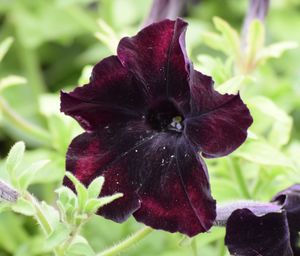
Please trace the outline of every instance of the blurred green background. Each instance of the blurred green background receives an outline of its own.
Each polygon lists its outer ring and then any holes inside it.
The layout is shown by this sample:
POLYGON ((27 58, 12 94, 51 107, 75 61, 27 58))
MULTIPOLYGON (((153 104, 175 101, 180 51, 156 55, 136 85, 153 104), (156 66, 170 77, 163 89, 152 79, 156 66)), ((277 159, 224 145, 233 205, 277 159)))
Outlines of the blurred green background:
MULTIPOLYGON (((59 113, 59 93, 61 89, 69 90, 87 81, 91 67, 103 58, 115 53, 116 44, 121 37, 137 33, 149 13, 152 1, 146 0, 0 0, 0 43, 10 37, 13 41, 10 48, 0 64, 0 157, 3 159, 15 141, 25 140, 28 150, 25 157, 25 164, 44 159, 52 160, 36 178, 30 189, 37 197, 51 204, 55 199, 54 189, 61 183, 64 172, 65 151, 72 138, 82 130, 75 122, 59 113)), ((300 49, 294 49, 256 69, 245 83, 244 97, 256 121, 250 130, 264 140, 247 143, 231 157, 239 157, 239 168, 243 172, 248 191, 239 186, 236 175, 231 174, 227 159, 212 160, 208 161, 214 197, 220 201, 248 198, 259 200, 269 200, 275 192, 300 179, 300 153, 300 49), (270 139, 268 131, 274 128, 277 133, 270 139), (262 96, 271 101, 257 100, 256 96, 262 96), (291 125, 288 120, 293 120, 292 129, 284 129, 291 125), (283 137, 284 142, 278 146, 278 139, 283 137)), ((247 0, 202 0, 194 5, 190 4, 185 13, 185 18, 189 23, 187 35, 187 45, 190 58, 200 70, 211 71, 217 85, 221 84, 231 77, 228 73, 223 74, 221 68, 216 69, 218 60, 224 67, 227 56, 208 47, 204 40, 204 34, 209 31, 215 31, 212 21, 213 16, 220 16, 240 32, 248 5, 247 0), (200 62, 202 53, 214 58, 200 62)), ((225 231, 220 228, 214 228, 211 232, 197 236, 194 241, 184 238, 178 234, 170 234, 160 231, 154 232, 138 245, 125 252, 124 255, 158 255, 165 256, 188 255, 211 256, 227 254, 223 239, 225 231)), ((10 212, 2 212, 0 216, 0 256, 13 255, 45 255, 41 250, 43 235, 33 220, 10 212)), ((266 21, 266 44, 282 41, 294 41, 300 43, 300 0, 273 0, 266 21)), ((83 233, 91 244, 95 251, 99 251, 123 238, 140 227, 132 218, 124 224, 117 224, 99 217, 94 217, 84 228, 83 233)), ((3 174, 0 159, 0 177, 5 178, 3 174)))

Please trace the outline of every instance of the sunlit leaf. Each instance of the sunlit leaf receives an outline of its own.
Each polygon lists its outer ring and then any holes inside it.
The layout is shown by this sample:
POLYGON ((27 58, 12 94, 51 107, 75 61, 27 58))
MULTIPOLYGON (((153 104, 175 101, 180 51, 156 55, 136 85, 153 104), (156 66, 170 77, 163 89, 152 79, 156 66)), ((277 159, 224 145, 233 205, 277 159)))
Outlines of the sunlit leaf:
POLYGON ((245 81, 246 77, 242 75, 238 76, 236 76, 228 80, 224 83, 220 85, 217 87, 216 88, 217 91, 223 94, 227 93, 230 94, 237 94, 239 90, 240 90, 243 85, 244 81, 245 81))
POLYGON ((281 42, 272 44, 266 47, 258 54, 257 58, 257 62, 262 62, 269 58, 279 58, 285 51, 298 48, 299 46, 300 45, 296 42, 292 42, 281 42))
POLYGON ((228 50, 228 53, 232 54, 236 57, 234 58, 238 58, 241 56, 241 52, 240 48, 241 46, 239 36, 236 30, 235 30, 224 20, 218 17, 214 17, 213 20, 215 26, 218 31, 222 34, 223 38, 224 48, 225 46, 228 50))

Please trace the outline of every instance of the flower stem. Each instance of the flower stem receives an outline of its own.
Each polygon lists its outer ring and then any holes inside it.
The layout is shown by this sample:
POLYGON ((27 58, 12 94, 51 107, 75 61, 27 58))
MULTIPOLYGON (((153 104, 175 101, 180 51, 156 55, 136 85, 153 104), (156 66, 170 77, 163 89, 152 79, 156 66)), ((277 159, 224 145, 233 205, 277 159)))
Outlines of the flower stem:
POLYGON ((129 237, 117 244, 97 254, 97 256, 111 256, 116 255, 130 247, 135 244, 141 240, 153 231, 153 229, 149 227, 143 227, 143 228, 139 230, 135 233, 129 237))
POLYGON ((76 237, 80 232, 82 227, 90 220, 91 216, 88 217, 88 218, 82 221, 79 225, 75 226, 70 235, 69 240, 68 238, 62 247, 62 250, 65 251, 67 250, 72 243, 76 237))
POLYGON ((35 138, 38 138, 41 143, 49 145, 50 143, 50 137, 48 133, 44 130, 41 128, 34 125, 26 120, 15 112, 9 105, 4 98, 0 97, 0 108, 7 119, 19 129, 24 132, 31 135, 35 138))
POLYGON ((252 198, 247 186, 245 178, 243 175, 243 174, 238 163, 236 162, 237 160, 233 158, 228 158, 228 163, 230 167, 234 173, 234 174, 239 185, 241 191, 243 195, 246 199, 250 199, 252 198))
MULTIPOLYGON (((24 196, 24 198, 28 200, 34 207, 36 212, 34 216, 46 236, 49 236, 52 232, 53 230, 50 224, 42 210, 39 203, 36 198, 31 195, 31 194, 27 192, 24 196)), ((61 251, 56 248, 54 248, 53 251, 54 251, 54 255, 58 256, 62 256, 63 254, 61 251)))

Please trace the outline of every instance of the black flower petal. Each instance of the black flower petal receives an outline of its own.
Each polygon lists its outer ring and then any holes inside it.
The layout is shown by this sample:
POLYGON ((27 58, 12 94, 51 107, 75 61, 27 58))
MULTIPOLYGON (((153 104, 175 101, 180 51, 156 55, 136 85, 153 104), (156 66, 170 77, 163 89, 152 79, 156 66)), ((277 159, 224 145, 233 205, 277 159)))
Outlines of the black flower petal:
POLYGON ((300 238, 299 234, 300 230, 300 184, 296 184, 278 193, 272 200, 273 202, 277 202, 287 213, 287 217, 288 221, 291 240, 291 243, 293 250, 295 256, 300 256, 300 242, 299 244, 300 238))
POLYGON ((290 239, 287 220, 285 212, 272 212, 262 216, 257 216, 248 209, 241 209, 234 211, 227 221, 225 243, 232 255, 241 256, 294 256, 290 243, 290 239))

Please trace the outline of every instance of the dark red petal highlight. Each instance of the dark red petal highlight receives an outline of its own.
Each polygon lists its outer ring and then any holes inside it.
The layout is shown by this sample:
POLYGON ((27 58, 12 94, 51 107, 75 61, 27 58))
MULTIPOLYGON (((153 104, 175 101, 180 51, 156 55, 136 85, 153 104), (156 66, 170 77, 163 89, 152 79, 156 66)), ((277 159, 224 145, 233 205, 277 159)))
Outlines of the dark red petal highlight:
POLYGON ((170 232, 180 232, 189 236, 193 236, 201 232, 207 231, 212 225, 215 218, 215 202, 211 196, 207 173, 205 164, 197 154, 186 143, 183 139, 174 137, 166 140, 159 136, 158 146, 155 152, 150 153, 148 157, 149 161, 157 164, 152 166, 153 170, 149 174, 138 193, 141 200, 141 208, 134 213, 134 217, 139 221, 154 228, 166 230, 170 232))
POLYGON ((98 63, 93 70, 90 83, 82 87, 77 87, 72 93, 61 93, 61 111, 77 120, 83 128, 89 131, 95 131, 113 123, 121 123, 127 120, 138 119, 142 116, 142 111, 145 110, 145 102, 143 93, 139 84, 128 70, 123 67, 116 56, 111 56, 98 63))
MULTIPOLYGON (((242 144, 247 139, 247 130, 253 121, 248 109, 241 99, 239 95, 220 95, 216 97, 212 96, 210 100, 201 107, 201 103, 197 106, 199 113, 186 119, 185 124, 185 133, 188 139, 202 152, 204 157, 219 157, 227 155, 232 152, 242 144)), ((201 102, 200 98, 206 94, 208 98, 212 95, 206 92, 203 95, 198 97, 200 103, 201 102)), ((209 99, 203 99, 204 101, 209 99)))
MULTIPOLYGON (((147 143, 155 134, 148 128, 146 124, 141 121, 130 121, 122 123, 122 126, 116 126, 105 128, 100 132, 88 133, 84 133, 75 138, 70 145, 67 154, 66 165, 66 169, 74 174, 86 187, 92 180, 101 175, 105 176, 105 183, 101 195, 110 195, 120 191, 125 195, 113 203, 102 208, 100 214, 108 218, 118 222, 124 221, 134 211, 139 207, 139 202, 136 192, 140 185, 142 177, 140 177, 139 161, 144 161, 144 153, 138 154, 140 147, 145 148, 144 152, 148 151, 147 143)), ((66 179, 65 184, 70 186, 66 179)))
POLYGON ((277 213, 269 213, 263 216, 257 216, 247 209, 241 209, 234 211, 227 221, 225 243, 232 255, 243 256, 294 256, 293 252, 291 248, 289 232, 287 220, 285 212, 277 213))
MULTIPOLYGON (((103 139, 94 133, 83 133, 74 139, 71 144, 67 153, 66 169, 74 174, 84 185, 88 186, 92 180, 101 175, 105 177, 105 183, 101 195, 110 195, 119 192, 124 193, 123 197, 114 201, 114 206, 108 205, 108 212, 106 207, 103 207, 103 215, 108 218, 118 222, 126 220, 140 205, 136 192, 137 185, 132 181, 130 175, 120 161, 115 164, 112 164, 118 156, 118 152, 104 143, 103 139)), ((66 177, 63 184, 70 186, 70 183, 66 177)))
POLYGON ((185 34, 187 23, 180 19, 175 21, 165 20, 161 22, 152 24, 139 32, 136 36, 123 38, 120 42, 118 48, 118 56, 123 65, 131 71, 135 75, 137 79, 143 83, 143 87, 150 101, 159 97, 173 98, 181 108, 188 108, 189 97, 188 72, 189 62, 185 50, 185 34))

